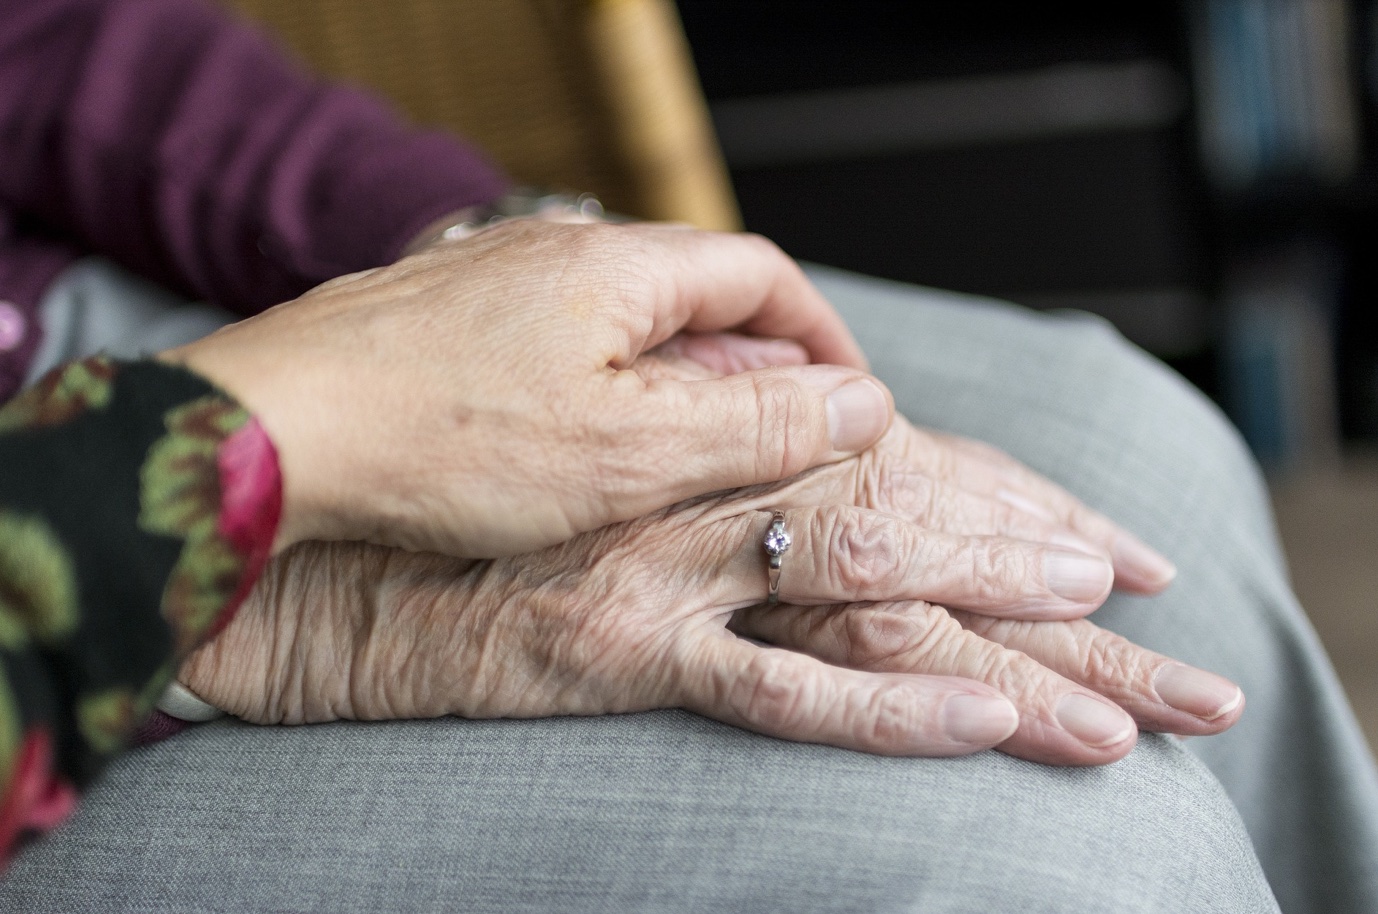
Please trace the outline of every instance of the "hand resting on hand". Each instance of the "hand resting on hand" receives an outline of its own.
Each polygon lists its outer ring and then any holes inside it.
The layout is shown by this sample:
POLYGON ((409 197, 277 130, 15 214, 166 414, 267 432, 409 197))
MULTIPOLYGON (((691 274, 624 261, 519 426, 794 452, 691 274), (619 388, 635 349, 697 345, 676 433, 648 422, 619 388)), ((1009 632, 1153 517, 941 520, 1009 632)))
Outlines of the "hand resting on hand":
MULTIPOLYGON (((1134 645, 1082 618, 1101 605, 1115 575, 1127 589, 1149 593, 1170 581, 1171 566, 1127 533, 1010 459, 978 444, 920 431, 899 418, 875 449, 782 482, 699 498, 589 533, 544 551, 489 561, 468 561, 354 543, 303 543, 275 560, 229 629, 186 661, 179 677, 205 699, 248 721, 275 723, 461 715, 479 718, 615 713, 676 706, 775 736, 896 755, 953 755, 991 747, 1052 764, 1101 764, 1132 750, 1139 727, 1193 735, 1221 732, 1242 714, 1242 697, 1231 683, 1134 645), (795 542, 786 559, 779 606, 761 605, 765 584, 761 537, 776 507, 783 509, 795 542)), ((753 348, 680 340, 635 367, 649 378, 710 372, 698 362, 749 369, 753 348)))
POLYGON ((278 549, 305 539, 359 540, 468 557, 489 557, 531 550, 707 492, 782 478, 856 453, 880 438, 894 411, 887 389, 864 372, 865 360, 845 324, 792 260, 761 237, 641 224, 568 224, 513 219, 459 242, 435 244, 392 265, 331 280, 299 298, 164 354, 227 389, 262 422, 277 448, 285 483, 278 549), (680 331, 709 332, 727 329, 795 340, 814 363, 772 367, 721 378, 646 381, 627 368, 639 355, 680 331))

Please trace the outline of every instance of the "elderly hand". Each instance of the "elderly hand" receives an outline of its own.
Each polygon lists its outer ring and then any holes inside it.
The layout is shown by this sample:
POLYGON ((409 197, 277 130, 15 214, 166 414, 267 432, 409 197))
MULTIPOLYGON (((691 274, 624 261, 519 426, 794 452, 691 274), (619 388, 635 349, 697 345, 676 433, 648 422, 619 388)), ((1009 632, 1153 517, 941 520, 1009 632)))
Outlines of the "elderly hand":
POLYGON ((1123 757, 1135 744, 1137 726, 1194 734, 1219 732, 1237 720, 1241 704, 1208 708, 1189 688, 1190 681, 1224 682, 1151 653, 1083 621, 1003 622, 998 618, 1073 619, 1094 610, 1109 588, 1109 566, 1102 558, 999 536, 968 537, 924 529, 895 515, 853 507, 791 508, 785 513, 794 544, 786 556, 781 594, 794 605, 758 606, 767 582, 761 542, 774 506, 798 501, 803 479, 693 501, 590 533, 536 554, 477 563, 348 543, 305 543, 276 558, 229 628, 187 660, 178 677, 199 695, 245 720, 267 723, 460 715, 474 718, 602 714, 676 706, 775 736, 895 755, 955 755, 990 747, 1051 764, 1099 764, 1123 757), (1060 595, 1045 573, 1063 559, 1103 565, 1103 586, 1060 595), (764 646, 731 634, 735 630, 794 648, 764 646), (932 604, 967 609, 954 615, 932 604))
POLYGON ((461 242, 437 244, 385 268, 336 279, 297 299, 166 354, 226 388, 259 416, 278 449, 286 486, 279 548, 304 539, 355 539, 464 556, 496 556, 530 550, 703 493, 774 480, 857 453, 881 437, 894 409, 886 389, 863 372, 864 359, 842 321, 786 255, 760 237, 640 224, 571 225, 514 219, 461 242), (639 355, 679 332, 728 329, 797 341, 817 364, 767 368, 721 378, 646 381, 627 368, 639 355))
MULTIPOLYGON (((1173 564, 1116 523, 1089 508, 1060 487, 990 445, 962 437, 918 428, 897 415, 883 438, 857 459, 841 461, 802 477, 790 490, 793 505, 841 504, 870 508, 901 516, 925 528, 961 535, 997 535, 1062 546, 1112 560, 1115 588, 1142 595, 1160 592, 1177 574, 1173 564)), ((698 335, 678 334, 636 362, 634 369, 648 379, 705 379, 775 364, 803 364, 808 353, 789 341, 763 341, 723 333, 698 335)), ((1096 575, 1093 566, 1080 566, 1096 575)))

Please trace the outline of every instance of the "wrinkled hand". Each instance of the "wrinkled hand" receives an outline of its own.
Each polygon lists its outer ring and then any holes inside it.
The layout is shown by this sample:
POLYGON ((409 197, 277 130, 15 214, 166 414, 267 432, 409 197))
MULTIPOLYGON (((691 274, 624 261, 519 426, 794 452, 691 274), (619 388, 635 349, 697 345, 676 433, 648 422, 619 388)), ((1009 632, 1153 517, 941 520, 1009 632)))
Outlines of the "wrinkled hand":
MULTIPOLYGON (((934 628, 957 623, 992 643, 971 645, 1004 694, 1045 698, 1041 716, 1026 718, 1006 749, 1043 760, 1097 760, 1074 752, 1069 756, 1049 752, 1041 734, 1053 718, 1078 727, 1088 743, 1118 733, 1124 718, 1073 698, 1065 708, 1060 703, 1067 693, 1050 687, 1063 678, 1078 681, 1130 710, 1140 727, 1186 734, 1214 733, 1230 727, 1243 713, 1243 693, 1230 681, 1147 652, 1083 620, 1037 621, 1039 606, 1007 607, 1006 612, 1026 620, 1001 620, 990 614, 949 611, 933 605, 899 603, 868 606, 819 606, 793 612, 763 607, 745 609, 732 620, 734 631, 790 647, 838 664, 872 670, 922 671, 934 628), (1003 646, 1025 655, 1011 664, 1003 646)), ((926 528, 966 536, 997 535, 1061 546, 1112 559, 1116 588, 1144 595, 1162 591, 1176 575, 1172 564, 1127 531, 1007 455, 981 442, 916 428, 899 415, 882 441, 859 457, 805 474, 780 501, 792 504, 852 504, 895 513, 926 528)), ((673 338, 637 366, 647 376, 697 377, 748 369, 763 364, 803 360, 804 353, 787 343, 762 344, 730 335, 673 338)), ((1104 568, 1052 551, 1048 557, 1062 568, 1044 568, 1046 578, 1093 590, 1104 568)))
POLYGON ((560 224, 514 219, 459 242, 435 245, 387 267, 332 280, 296 300, 167 353, 236 395, 262 421, 280 452, 285 501, 279 548, 305 539, 355 539, 464 556, 495 556, 535 549, 699 494, 782 478, 865 449, 883 433, 893 409, 887 390, 864 373, 864 359, 844 324, 794 262, 759 236, 644 225, 560 224), (728 329, 797 341, 815 364, 780 366, 725 377, 647 381, 627 368, 640 354, 679 332, 728 329))
POLYGON ((1079 618, 1096 608, 1110 587, 1105 559, 996 535, 971 537, 924 529, 892 514, 845 506, 786 510, 794 545, 786 557, 781 606, 758 606, 766 585, 761 543, 772 506, 795 502, 805 479, 702 499, 596 531, 536 554, 478 563, 349 543, 305 543, 276 558, 229 628, 186 661, 179 676, 196 694, 246 720, 267 723, 457 715, 475 718, 602 714, 676 706, 777 737, 898 755, 954 755, 998 745, 1013 754, 1048 763, 1098 765, 1130 752, 1139 726, 1188 734, 1218 733, 1238 719, 1240 702, 1226 709, 1192 690, 1191 678, 1232 689, 1228 683, 1140 648, 1079 618), (1050 588, 1045 570, 1068 553, 1103 565, 1104 586, 1070 598, 1050 588), (764 646, 732 634, 732 630, 782 646, 764 646), (1073 621, 1004 621, 1002 615, 1073 621))
MULTIPOLYGON (((914 426, 899 414, 879 442, 856 459, 842 461, 805 475, 790 489, 793 505, 844 504, 897 514, 925 528, 969 536, 996 535, 1063 546, 1082 553, 1107 557, 1113 564, 1115 588, 1133 593, 1152 594, 1162 591, 1177 575, 1173 564, 1128 531, 1008 455, 983 442, 914 426)), ((805 364, 809 356, 799 345, 786 340, 757 340, 730 333, 677 335, 641 358, 633 368, 646 379, 706 379, 773 365, 805 364)), ((1080 576, 1091 575, 1084 587, 1096 589, 1104 566, 1069 560, 1061 572, 1072 587, 1080 576)))
MULTIPOLYGON (((590 714, 679 704, 710 716, 793 739, 829 742, 878 752, 941 755, 968 752, 988 746, 1050 764, 1100 764, 1123 756, 1135 743, 1136 726, 1198 736, 1231 727, 1243 711, 1242 695, 1231 682, 1142 649, 1077 617, 1098 606, 1109 587, 1112 554, 1117 584, 1140 593, 1161 589, 1172 576, 1172 565, 1102 516, 994 449, 961 439, 916 430, 901 418, 874 450, 777 485, 666 512, 587 536, 541 555, 481 564, 357 545, 305 544, 277 560, 226 633, 191 658, 181 678, 209 700, 249 720, 279 722, 436 715, 590 714), (774 607, 754 603, 765 586, 759 540, 767 506, 800 505, 788 513, 795 539, 782 590, 795 604, 774 607), (1062 575, 1083 598, 1059 596, 1049 587, 1049 570, 1061 563, 1081 572, 1062 575), (726 636, 725 629, 788 648, 772 650, 726 636), (839 507, 819 512, 808 505, 816 498, 838 499, 839 507), (1018 724, 989 687, 1014 700, 1018 724), (891 602, 836 602, 915 595, 891 602)), ((731 335, 676 336, 634 367, 649 379, 747 371, 767 364, 800 364, 808 354, 791 342, 752 340, 731 335)))

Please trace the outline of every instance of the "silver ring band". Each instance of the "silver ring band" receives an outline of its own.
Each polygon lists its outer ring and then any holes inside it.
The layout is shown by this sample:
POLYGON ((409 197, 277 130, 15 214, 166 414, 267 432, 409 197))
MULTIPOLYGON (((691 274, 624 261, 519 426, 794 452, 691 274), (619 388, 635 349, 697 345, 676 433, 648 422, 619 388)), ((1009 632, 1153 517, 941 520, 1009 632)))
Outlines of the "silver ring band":
POLYGON ((781 510, 774 510, 771 523, 763 539, 763 546, 768 558, 768 586, 767 603, 772 604, 778 603, 779 586, 783 557, 792 544, 792 539, 784 527, 785 516, 781 510))

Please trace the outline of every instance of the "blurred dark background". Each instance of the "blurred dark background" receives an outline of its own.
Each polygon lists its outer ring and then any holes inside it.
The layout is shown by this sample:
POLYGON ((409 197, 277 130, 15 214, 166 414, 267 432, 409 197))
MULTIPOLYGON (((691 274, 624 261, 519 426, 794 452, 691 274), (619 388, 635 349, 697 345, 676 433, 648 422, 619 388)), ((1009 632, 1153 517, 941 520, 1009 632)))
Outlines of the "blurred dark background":
POLYGON ((932 286, 994 295, 1039 308, 1075 307, 1104 315, 1134 341, 1175 367, 1224 407, 1270 472, 1284 473, 1378 444, 1378 337, 1371 233, 1378 208, 1373 143, 1377 64, 1374 3, 1337 0, 1211 0, 1196 2, 898 4, 876 0, 821 2, 678 0, 679 10, 747 228, 771 236, 796 257, 932 286))

